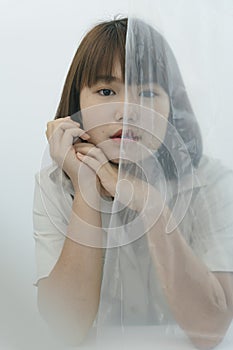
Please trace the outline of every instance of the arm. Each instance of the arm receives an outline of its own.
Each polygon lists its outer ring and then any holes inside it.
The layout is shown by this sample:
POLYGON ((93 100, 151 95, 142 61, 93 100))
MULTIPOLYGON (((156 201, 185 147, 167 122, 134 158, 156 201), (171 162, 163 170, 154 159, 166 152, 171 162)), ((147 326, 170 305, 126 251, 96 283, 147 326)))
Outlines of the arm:
POLYGON ((233 274, 230 272, 211 272, 207 267, 194 253, 183 237, 178 227, 170 234, 166 234, 166 228, 168 221, 171 217, 171 213, 168 207, 164 207, 163 211, 160 213, 163 203, 159 192, 152 186, 148 184, 142 183, 135 178, 131 182, 134 188, 133 199, 133 209, 142 214, 147 239, 149 248, 156 270, 159 279, 169 306, 177 322, 190 338, 193 344, 200 349, 208 349, 217 345, 223 338, 233 318, 233 274), (147 193, 147 208, 145 208, 146 198, 145 193, 147 193), (155 224, 154 217, 160 217, 155 224))
MULTIPOLYGON (((102 248, 95 248, 79 244, 78 241, 79 230, 75 228, 76 241, 66 237, 64 245, 61 254, 54 268, 48 278, 41 279, 38 286, 38 301, 39 309, 42 315, 57 333, 70 343, 75 344, 81 341, 85 337, 95 318, 98 309, 102 272, 102 248)), ((101 223, 100 212, 89 207, 77 190, 73 203, 73 207, 70 224, 73 228, 77 220, 76 214, 78 213, 80 218, 97 227, 101 227, 101 223)), ((82 226, 82 234, 88 234, 88 225, 86 229, 87 232, 83 232, 84 228, 82 226)), ((99 205, 98 200, 96 202, 96 209, 99 205)))
MULTIPOLYGON (((218 344, 224 336, 229 326, 233 316, 233 277, 231 273, 213 273, 207 267, 194 253, 184 239, 178 227, 170 234, 166 234, 166 226, 171 214, 169 208, 165 207, 158 221, 152 225, 147 234, 148 243, 155 266, 168 303, 175 319, 198 348, 208 349, 218 344)), ((119 200, 133 210, 140 213, 145 209, 144 217, 144 222, 146 227, 153 221, 154 215, 159 214, 162 207, 162 201, 159 192, 153 187, 141 180, 132 176, 128 175, 127 182, 121 182, 118 195, 119 200), (133 195, 131 198, 131 190, 127 183, 129 180, 133 188, 133 195)), ((90 157, 86 156, 81 158, 83 162, 95 170, 100 179, 101 183, 112 196, 115 196, 117 177, 114 181, 114 176, 109 176, 110 172, 106 166, 102 166, 102 171, 97 172, 101 163, 101 158, 97 164, 92 163, 90 157)), ((96 152, 96 160, 99 156, 96 152)))
MULTIPOLYGON (((38 287, 38 304, 40 312, 54 330, 68 343, 75 344, 82 341, 92 324, 95 318, 98 309, 102 270, 102 249, 92 247, 87 244, 80 244, 84 237, 94 233, 98 238, 102 231, 101 227, 100 204, 98 192, 92 190, 93 194, 90 198, 94 207, 89 206, 82 194, 87 195, 95 185, 99 191, 100 185, 93 171, 82 164, 84 183, 81 190, 78 176, 81 164, 75 154, 73 143, 74 137, 80 137, 86 140, 90 137, 84 131, 79 128, 80 125, 71 120, 68 116, 48 123, 46 133, 50 147, 50 155, 71 179, 75 192, 71 215, 66 234, 66 238, 59 257, 52 271, 48 277, 40 280, 38 287)), ((50 221, 49 215, 46 211, 48 221, 50 221)), ((62 215, 59 212, 55 215, 62 215)), ((101 243, 97 245, 101 248, 101 243)))
MULTIPOLYGON (((177 227, 170 235, 165 233, 166 225, 171 214, 168 208, 165 208, 158 221, 151 228, 147 234, 148 243, 158 276, 168 303, 175 319, 190 338, 194 345, 202 349, 209 349, 218 344, 224 336, 229 326, 233 316, 233 277, 231 273, 212 273, 199 258, 195 256, 192 250, 186 242, 177 227)), ((155 197, 159 199, 158 192, 155 197)))

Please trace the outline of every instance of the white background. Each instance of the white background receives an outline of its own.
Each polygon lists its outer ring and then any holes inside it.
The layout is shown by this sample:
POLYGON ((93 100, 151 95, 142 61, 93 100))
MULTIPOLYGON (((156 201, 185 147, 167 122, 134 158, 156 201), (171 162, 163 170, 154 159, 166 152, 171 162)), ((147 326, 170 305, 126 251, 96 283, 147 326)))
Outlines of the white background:
MULTIPOLYGON (((4 348, 41 349, 44 342, 43 338, 49 339, 45 325, 40 320, 36 307, 36 289, 33 285, 35 269, 34 252, 34 243, 32 237, 32 208, 34 181, 34 174, 39 170, 42 156, 46 145, 45 130, 47 121, 53 119, 58 104, 61 91, 70 62, 84 33, 100 20, 113 18, 116 14, 128 14, 128 3, 124 0, 89 1, 67 0, 46 0, 34 1, 0 0, 0 48, 1 76, 0 80, 1 102, 1 134, 1 181, 0 185, 1 235, 0 265, 1 269, 0 306, 0 347, 4 348)), ((212 53, 215 53, 215 59, 218 64, 216 70, 222 77, 220 88, 205 97, 207 89, 203 80, 203 94, 198 91, 199 77, 191 65, 181 65, 184 72, 191 75, 190 89, 199 119, 207 108, 198 103, 199 99, 207 98, 213 111, 213 117, 207 118, 207 123, 203 122, 205 134, 209 132, 208 128, 213 119, 215 123, 209 134, 209 148, 213 147, 214 152, 231 166, 233 162, 232 153, 233 149, 232 132, 233 122, 232 105, 232 67, 229 63, 232 59, 232 49, 224 53, 225 48, 232 45, 232 31, 230 36, 233 11, 231 1, 222 1, 226 8, 218 9, 219 2, 206 0, 205 4, 210 7, 216 5, 215 12, 230 15, 215 26, 211 27, 218 31, 219 26, 224 26, 225 37, 213 39, 213 42, 224 42, 224 50, 220 47, 211 46, 212 53), (194 86, 194 94, 192 90, 192 81, 194 86), (217 98, 222 101, 218 104, 217 98), (229 44, 225 45, 231 37, 229 44)), ((152 1, 134 1, 135 6, 144 4, 143 10, 150 12, 150 6, 156 2, 152 1)), ((168 11, 170 25, 176 9, 170 6, 168 11)), ((213 71, 208 70, 205 77, 210 77, 213 71)), ((186 47, 182 49, 186 56, 189 52, 186 47)), ((191 37, 189 42, 195 44, 195 40, 191 37)), ((182 61, 181 48, 178 55, 182 61)), ((179 18, 189 23, 186 17, 179 18)), ((202 23, 209 20, 206 15, 202 23)), ((218 88, 218 82, 214 81, 214 86, 218 88)), ((163 22, 166 30, 166 18, 163 22)), ((170 5, 176 3, 170 0, 170 5)))
MULTIPOLYGON (((109 19, 118 14, 127 14, 127 1, 119 0, 80 1, 76 0, 46 0, 34 1, 0 0, 0 46, 1 76, 0 80, 1 102, 1 125, 0 129, 1 149, 1 180, 0 187, 1 212, 0 269, 1 273, 0 302, 0 348, 7 349, 12 347, 32 350, 45 348, 43 338, 48 337, 46 328, 38 316, 36 306, 36 289, 33 285, 35 271, 33 231, 32 222, 32 207, 34 184, 34 175, 40 168, 40 163, 46 144, 45 130, 47 121, 54 118, 64 80, 72 58, 84 33, 99 21, 105 19, 109 19)), ((47 349, 52 349, 50 344, 47 349)))

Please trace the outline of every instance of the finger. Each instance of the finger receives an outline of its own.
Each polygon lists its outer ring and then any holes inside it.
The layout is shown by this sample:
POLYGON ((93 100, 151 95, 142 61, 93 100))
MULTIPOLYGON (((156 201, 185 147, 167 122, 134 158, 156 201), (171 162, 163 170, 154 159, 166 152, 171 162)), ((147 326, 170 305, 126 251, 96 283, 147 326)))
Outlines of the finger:
POLYGON ((63 157, 72 146, 74 137, 86 137, 82 135, 85 133, 82 129, 76 128, 69 128, 62 132, 60 128, 58 128, 49 139, 50 151, 51 156, 55 158, 58 156, 61 157, 59 156, 63 155, 63 157))
MULTIPOLYGON (((106 157, 100 161, 97 159, 93 157, 93 152, 91 155, 91 150, 86 154, 80 153, 84 151, 81 150, 81 152, 77 152, 76 154, 79 160, 83 161, 86 164, 95 171, 96 175, 102 180, 111 173, 108 167, 112 168, 109 163, 106 157)), ((96 152, 97 151, 93 149, 93 151, 94 151, 96 152)))
POLYGON ((48 122, 47 125, 47 131, 51 133, 55 132, 56 131, 62 129, 60 130, 65 130, 69 128, 79 127, 80 126, 77 122, 77 125, 74 125, 74 123, 70 122, 68 120, 66 121, 60 121, 57 123, 56 121, 52 122, 48 122))
POLYGON ((70 128, 74 128, 74 125, 71 123, 67 122, 63 122, 57 123, 49 122, 47 125, 46 136, 49 142, 52 136, 53 138, 56 133, 56 136, 61 136, 64 132, 66 129, 70 128))
POLYGON ((98 161, 97 160, 93 158, 82 154, 78 152, 77 153, 77 158, 87 165, 97 174, 99 167, 100 166, 98 161))
POLYGON ((87 140, 90 138, 88 134, 83 130, 77 127, 75 129, 73 124, 63 122, 57 126, 55 130, 52 130, 50 136, 48 131, 47 135, 48 141, 50 145, 55 144, 60 144, 63 142, 65 146, 66 145, 72 145, 75 137, 79 137, 85 140, 87 140))
POLYGON ((73 145, 74 148, 76 152, 81 151, 79 152, 87 154, 90 148, 92 148, 96 146, 92 144, 87 142, 86 143, 82 143, 81 141, 79 142, 78 142, 74 144, 73 145))
POLYGON ((63 118, 58 118, 54 120, 49 121, 47 124, 47 128, 55 128, 60 124, 64 122, 65 122, 76 125, 80 126, 80 123, 76 122, 74 122, 74 121, 69 118, 71 117, 67 117, 63 118))
POLYGON ((71 120, 67 117, 68 118, 61 118, 51 121, 50 120, 47 124, 46 136, 48 140, 52 136, 54 132, 61 132, 69 128, 74 128, 75 126, 79 128, 80 126, 81 125, 77 122, 71 120))
POLYGON ((83 144, 83 146, 79 145, 77 147, 77 151, 79 151, 83 154, 87 155, 97 160, 100 165, 104 164, 109 161, 108 160, 102 151, 102 150, 94 146, 95 147, 88 147, 87 144, 83 144))
POLYGON ((65 130, 62 136, 61 141, 64 145, 73 145, 73 143, 74 139, 78 137, 84 140, 88 140, 90 137, 89 135, 85 133, 86 132, 79 128, 70 128, 65 130))
POLYGON ((70 122, 75 124, 76 125, 78 124, 80 127, 80 123, 79 122, 72 119, 70 118, 72 117, 68 116, 66 117, 58 118, 54 120, 50 121, 55 124, 59 124, 61 122, 70 122))

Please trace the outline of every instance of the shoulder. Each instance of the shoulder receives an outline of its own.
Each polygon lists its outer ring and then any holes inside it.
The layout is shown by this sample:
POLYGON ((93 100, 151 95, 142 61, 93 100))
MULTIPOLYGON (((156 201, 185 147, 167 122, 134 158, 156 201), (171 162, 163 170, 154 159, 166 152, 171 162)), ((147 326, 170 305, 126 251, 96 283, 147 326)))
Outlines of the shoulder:
POLYGON ((203 156, 198 167, 195 171, 195 175, 200 185, 206 193, 210 195, 219 196, 219 200, 224 196, 233 198, 233 171, 230 167, 225 166, 221 160, 212 158, 211 157, 203 156))
POLYGON ((35 177, 36 183, 40 185, 41 186, 43 186, 47 184, 52 182, 53 184, 56 180, 55 179, 59 176, 60 170, 55 164, 52 164, 42 169, 35 174, 35 177))
POLYGON ((194 208, 196 213, 198 212, 201 217, 202 215, 203 221, 211 221, 211 224, 214 224, 216 230, 218 227, 219 229, 227 226, 232 227, 233 198, 233 170, 223 164, 220 160, 204 157, 200 164, 197 174, 201 180, 202 185, 195 199, 193 208, 194 208))
POLYGON ((35 178, 34 203, 35 205, 46 206, 46 208, 50 208, 50 212, 52 210, 51 208, 58 210, 63 213, 69 214, 72 204, 73 187, 71 182, 60 168, 56 165, 53 164, 44 168, 40 171, 36 173, 35 178))
POLYGON ((230 179, 231 178, 233 178, 233 170, 226 166, 225 166, 221 160, 209 157, 204 155, 201 159, 198 167, 195 171, 195 175, 199 178, 200 182, 206 185, 212 185, 217 183, 222 180, 226 177, 230 179))
POLYGON ((67 224, 71 213, 72 203, 72 197, 70 192, 68 188, 70 184, 67 178, 64 178, 64 174, 60 168, 55 165, 52 165, 44 168, 35 175, 34 206, 33 204, 34 217, 38 217, 38 221, 41 222, 41 216, 43 215, 49 218, 53 223, 58 220, 59 224, 56 225, 61 225, 61 222, 67 224))
POLYGON ((180 178, 179 181, 171 180, 167 181, 167 186, 171 193, 172 203, 177 200, 177 195, 187 197, 187 200, 196 200, 197 195, 206 193, 219 191, 220 189, 224 189, 224 191, 229 187, 233 188, 233 170, 227 167, 218 159, 216 159, 203 155, 199 163, 198 167, 192 168, 191 171, 180 178))
POLYGON ((52 192, 53 193, 57 195, 60 193, 64 194, 65 193, 73 195, 74 192, 72 184, 70 180, 60 168, 55 164, 51 164, 43 169, 36 173, 35 177, 36 187, 38 187, 46 193, 48 194, 52 192))

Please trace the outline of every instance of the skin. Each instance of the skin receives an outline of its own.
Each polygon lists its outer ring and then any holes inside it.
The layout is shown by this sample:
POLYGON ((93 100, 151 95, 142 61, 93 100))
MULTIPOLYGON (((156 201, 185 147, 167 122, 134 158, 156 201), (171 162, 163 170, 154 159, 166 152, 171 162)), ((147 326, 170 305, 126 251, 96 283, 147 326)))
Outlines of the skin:
MULTIPOLYGON (((119 61, 113 69, 111 82, 107 82, 103 79, 99 80, 97 84, 91 87, 84 87, 80 94, 80 103, 82 114, 84 129, 87 130, 90 137, 89 141, 100 148, 109 160, 115 163, 119 162, 119 156, 120 144, 109 140, 109 137, 115 133, 118 129, 123 127, 123 118, 125 106, 125 85, 123 81, 119 61), (114 156, 118 156, 115 160, 114 156)), ((145 124, 138 127, 137 122, 137 113, 147 113, 148 119, 148 108, 158 113, 156 121, 157 129, 159 129, 159 137, 163 140, 166 130, 166 123, 169 113, 169 99, 165 91, 158 84, 153 83, 138 87, 134 85, 129 87, 127 92, 128 98, 127 112, 129 120, 132 124, 132 128, 135 133, 141 137, 141 142, 146 146, 154 150, 158 148, 160 144, 159 140, 153 138, 148 144, 148 134, 147 130, 148 126, 145 124), (143 104, 144 109, 138 106, 143 104)), ((155 113, 150 116, 156 118, 155 113)))
MULTIPOLYGON (((70 178, 73 184, 75 192, 70 222, 68 228, 68 234, 60 257, 49 277, 41 280, 39 284, 38 300, 41 313, 57 331, 62 333, 67 341, 75 344, 85 338, 92 324, 98 310, 101 284, 102 264, 102 249, 85 246, 77 243, 80 235, 89 233, 90 228, 89 223, 95 227, 97 239, 101 242, 101 221, 99 196, 90 194, 88 199, 94 204, 94 208, 88 205, 82 194, 87 192, 91 184, 95 184, 98 191, 102 194, 114 197, 116 192, 120 145, 109 138, 122 126, 123 120, 125 88, 122 78, 119 64, 115 65, 112 82, 106 82, 102 79, 95 85, 90 88, 84 87, 80 95, 80 102, 85 132, 81 129, 79 124, 73 121, 68 117, 49 122, 47 126, 47 137, 50 144, 50 152, 53 159, 60 165, 70 178), (85 177, 84 189, 80 192, 80 185, 77 176, 77 171, 82 167, 85 177), (88 143, 77 142, 73 146, 73 139, 78 136, 88 143), (75 233, 75 240, 69 238, 75 233), (109 103, 114 107, 107 109, 109 103), (79 218, 85 220, 80 223, 79 218)), ((223 338, 233 317, 233 279, 231 273, 209 271, 205 265, 195 256, 177 228, 169 235, 164 234, 167 221, 171 214, 169 208, 165 207, 158 220, 151 228, 146 236, 151 254, 168 303, 176 321, 183 329, 197 348, 208 349, 216 346, 223 338)), ((152 107, 158 114, 163 116, 161 126, 160 134, 161 140, 167 128, 164 122, 168 117, 169 111, 169 100, 167 95, 161 87, 154 84, 149 88, 145 86, 146 93, 143 99, 145 108, 152 107)), ((131 208, 139 212, 144 207, 144 200, 139 190, 141 186, 139 179, 131 178, 135 196, 131 208)), ((141 92, 136 87, 131 89, 130 102, 134 104, 141 103, 141 92)), ((150 192, 158 203, 162 202, 159 192, 154 188, 149 187, 150 192)), ((159 141, 151 138, 146 145, 155 150, 159 145, 159 141)), ((148 134, 140 129, 141 142, 146 142, 148 134)), ((132 112, 132 123, 136 126, 135 115, 132 112)))
MULTIPOLYGON (((113 70, 111 80, 105 81, 104 77, 91 87, 84 87, 80 94, 80 103, 84 128, 90 137, 87 144, 77 142, 74 146, 78 159, 93 169, 98 176, 101 183, 101 193, 108 196, 114 197, 116 189, 120 148, 120 143, 113 141, 110 137, 117 131, 123 128, 123 118, 125 106, 125 85, 123 81, 121 70, 119 62, 117 62, 113 70)), ((156 150, 160 145, 160 141, 165 135, 170 106, 169 105, 169 99, 165 91, 158 84, 152 83, 141 86, 130 86, 127 93, 129 102, 127 108, 129 127, 136 135, 140 136, 139 142, 151 150, 156 150), (147 124, 137 126, 137 113, 144 113, 147 124), (156 123, 157 133, 155 138, 149 131, 151 130, 150 119, 153 119, 152 127, 156 123), (143 108, 138 106, 143 104, 143 108)), ((135 142, 132 149, 132 156, 135 155, 135 142)), ((131 181, 136 185, 137 180, 132 178, 131 181)), ((136 203, 135 211, 139 209, 136 203)), ((128 152, 130 156, 129 148, 128 152)))

